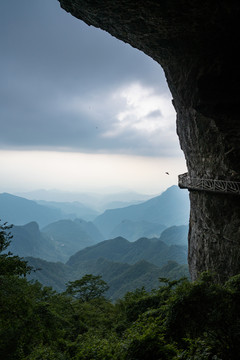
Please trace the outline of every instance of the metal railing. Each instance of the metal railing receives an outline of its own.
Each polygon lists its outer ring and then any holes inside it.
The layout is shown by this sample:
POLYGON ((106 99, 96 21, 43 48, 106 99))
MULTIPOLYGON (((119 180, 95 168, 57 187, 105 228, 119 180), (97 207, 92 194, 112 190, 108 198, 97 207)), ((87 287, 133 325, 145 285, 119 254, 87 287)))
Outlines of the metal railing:
POLYGON ((196 178, 192 178, 187 174, 189 173, 186 173, 178 176, 178 184, 180 188, 196 190, 201 191, 207 191, 221 193, 226 193, 240 195, 240 182, 231 181, 217 180, 212 179, 196 178))

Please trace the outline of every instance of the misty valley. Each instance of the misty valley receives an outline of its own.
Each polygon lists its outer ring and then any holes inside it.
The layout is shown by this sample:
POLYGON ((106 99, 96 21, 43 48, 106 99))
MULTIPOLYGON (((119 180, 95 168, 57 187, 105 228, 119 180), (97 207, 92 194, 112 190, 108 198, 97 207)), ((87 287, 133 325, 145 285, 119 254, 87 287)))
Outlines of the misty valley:
POLYGON ((96 216, 96 211, 79 202, 68 203, 41 201, 34 201, 9 194, 0 194, 0 212, 2 221, 7 221, 14 224, 11 231, 13 237, 8 249, 15 255, 25 258, 32 267, 37 270, 28 275, 28 279, 40 281, 44 286, 50 286, 55 290, 60 292, 65 291, 67 282, 78 279, 87 274, 101 275, 104 280, 110 285, 106 295, 109 299, 115 300, 123 296, 127 291, 131 291, 144 286, 148 291, 157 286, 159 277, 167 277, 171 279, 177 279, 184 276, 188 276, 187 259, 187 241, 189 209, 188 194, 174 185, 159 196, 124 207, 109 209, 96 216))
POLYGON ((5 193, 0 195, 0 317, 0 359, 11 360, 105 360, 191 359, 238 360, 232 354, 238 354, 239 318, 239 276, 231 277, 224 286, 214 282, 214 274, 203 273, 197 282, 190 282, 187 261, 187 246, 189 207, 188 193, 173 185, 158 196, 116 208, 112 207, 100 213, 82 203, 35 201, 5 193))

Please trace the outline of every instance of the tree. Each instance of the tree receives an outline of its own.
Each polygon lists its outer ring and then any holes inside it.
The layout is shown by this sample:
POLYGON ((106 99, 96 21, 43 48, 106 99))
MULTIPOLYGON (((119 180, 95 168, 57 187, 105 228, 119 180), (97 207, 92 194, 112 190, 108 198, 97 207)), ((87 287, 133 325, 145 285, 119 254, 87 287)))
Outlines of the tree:
POLYGON ((12 252, 6 252, 12 237, 10 232, 11 226, 0 223, 0 359, 9 360, 19 360, 28 359, 26 356, 35 352, 35 347, 40 347, 39 353, 39 357, 29 359, 62 359, 62 357, 52 356, 48 350, 55 341, 65 336, 66 328, 71 326, 66 315, 68 314, 70 307, 70 302, 67 296, 64 305, 64 316, 60 312, 60 295, 56 294, 51 288, 42 288, 41 284, 37 282, 34 283, 27 280, 26 276, 31 270, 26 261, 18 256, 13 256, 12 252), (46 345, 46 351, 42 353, 40 352, 42 344, 46 345))
POLYGON ((107 291, 109 287, 105 281, 104 281, 100 275, 96 276, 95 276, 91 274, 86 274, 80 279, 72 282, 68 282, 66 292, 81 300, 81 301, 86 302, 94 299, 101 298, 106 291, 107 291))
POLYGON ((0 224, 0 253, 6 249, 10 244, 12 237, 11 233, 8 230, 12 228, 12 225, 7 225, 7 222, 3 223, 5 224, 0 224))
POLYGON ((27 262, 18 256, 12 256, 14 255, 10 252, 5 252, 7 248, 10 244, 12 237, 11 232, 9 231, 12 227, 12 225, 7 225, 7 223, 1 224, 0 222, 0 282, 2 276, 11 276, 15 275, 20 276, 25 276, 29 273, 30 273, 32 269, 31 267, 27 265, 27 262))

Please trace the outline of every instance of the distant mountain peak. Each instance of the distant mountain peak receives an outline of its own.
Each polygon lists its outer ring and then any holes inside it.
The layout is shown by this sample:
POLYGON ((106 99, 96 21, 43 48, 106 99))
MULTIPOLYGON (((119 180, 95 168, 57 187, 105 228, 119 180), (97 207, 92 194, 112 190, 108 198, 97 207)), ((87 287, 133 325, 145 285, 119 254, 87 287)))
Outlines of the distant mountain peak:
POLYGON ((142 203, 116 209, 107 210, 102 214, 97 217, 94 221, 95 224, 107 239, 112 236, 112 232, 117 235, 113 230, 121 224, 122 228, 125 224, 125 228, 131 223, 133 229, 133 223, 138 223, 143 225, 143 222, 151 223, 156 225, 160 225, 164 228, 175 225, 187 224, 189 220, 190 203, 189 202, 188 191, 180 190, 175 184, 161 194, 142 203))
POLYGON ((36 221, 32 221, 32 222, 26 224, 25 227, 27 229, 31 231, 35 231, 33 232, 38 231, 39 233, 40 229, 39 231, 39 226, 37 222, 36 221))

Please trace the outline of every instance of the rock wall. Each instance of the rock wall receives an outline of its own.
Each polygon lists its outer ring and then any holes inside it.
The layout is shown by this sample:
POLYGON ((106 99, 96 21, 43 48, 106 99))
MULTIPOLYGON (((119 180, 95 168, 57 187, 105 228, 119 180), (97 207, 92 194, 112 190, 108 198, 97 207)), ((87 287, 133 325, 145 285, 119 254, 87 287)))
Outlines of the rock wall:
MULTIPOLYGON (((240 3, 235 0, 130 0, 59 0, 63 9, 90 25, 104 29, 114 36, 141 50, 158 62, 163 67, 177 113, 177 130, 182 148, 185 155, 190 176, 216 179, 235 180, 240 179, 240 124, 238 112, 239 101, 238 97, 239 85, 239 33, 238 24, 240 3)), ((195 280, 201 271, 212 270, 217 273, 219 281, 223 281, 229 276, 240 272, 240 197, 229 195, 190 191, 191 208, 189 240, 189 264, 192 277, 195 280)))

